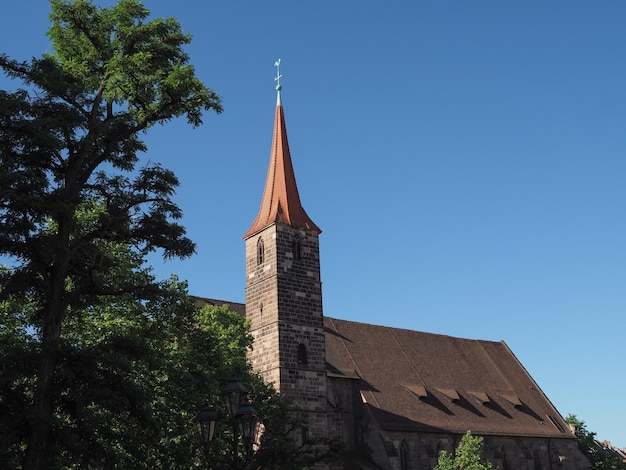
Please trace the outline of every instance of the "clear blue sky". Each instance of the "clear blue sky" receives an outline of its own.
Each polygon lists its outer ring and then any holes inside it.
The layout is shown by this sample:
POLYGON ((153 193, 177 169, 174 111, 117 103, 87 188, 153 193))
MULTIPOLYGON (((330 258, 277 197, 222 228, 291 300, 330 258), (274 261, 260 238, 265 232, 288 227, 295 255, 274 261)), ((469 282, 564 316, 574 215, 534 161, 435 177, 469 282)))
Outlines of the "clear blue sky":
MULTIPOLYGON (((189 235, 198 243, 197 256, 182 262, 154 262, 160 278, 172 272, 189 281, 191 294, 244 302, 244 245, 241 238, 256 216, 266 175, 275 106, 274 61, 282 57, 283 97, 291 151, 303 206, 322 231, 321 248, 325 314, 339 318, 471 338, 505 341, 563 415, 574 413, 600 438, 626 448, 626 377, 624 373, 626 308, 626 3, 622 1, 425 1, 209 2, 201 0, 144 1, 154 16, 176 16, 195 39, 188 49, 200 77, 223 97, 224 114, 206 116, 205 125, 193 131, 180 121, 151 130, 147 137, 148 158, 174 170, 182 181, 177 197, 189 235)), ((49 5, 43 0, 3 3, 0 18, 0 50, 17 59, 38 56, 50 47, 45 35, 49 5)))

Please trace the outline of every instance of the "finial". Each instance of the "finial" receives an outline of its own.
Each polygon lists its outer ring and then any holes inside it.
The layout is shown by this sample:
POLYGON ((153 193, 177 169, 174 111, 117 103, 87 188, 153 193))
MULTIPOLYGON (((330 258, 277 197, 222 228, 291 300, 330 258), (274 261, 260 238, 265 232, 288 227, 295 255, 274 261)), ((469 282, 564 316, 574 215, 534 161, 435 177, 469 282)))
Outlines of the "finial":
POLYGON ((279 91, 280 91, 281 87, 280 83, 280 79, 282 76, 280 73, 280 64, 281 60, 280 57, 277 61, 276 59, 274 66, 275 66, 277 70, 275 80, 277 83, 276 90, 279 91))
POLYGON ((276 68, 276 75, 275 80, 277 83, 276 87, 277 93, 277 106, 282 104, 281 103, 281 98, 280 89, 281 91, 280 79, 282 76, 280 73, 280 65, 281 59, 279 58, 280 59, 276 60, 274 65, 276 68))

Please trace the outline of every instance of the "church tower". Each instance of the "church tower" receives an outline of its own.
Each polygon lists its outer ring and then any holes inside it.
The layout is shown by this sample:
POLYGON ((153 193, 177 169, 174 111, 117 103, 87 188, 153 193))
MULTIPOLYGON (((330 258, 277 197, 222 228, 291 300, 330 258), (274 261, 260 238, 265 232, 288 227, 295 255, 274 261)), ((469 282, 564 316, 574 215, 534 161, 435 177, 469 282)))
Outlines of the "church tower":
POLYGON ((249 357, 255 370, 261 373, 267 382, 271 382, 282 395, 296 402, 307 414, 309 437, 322 437, 326 427, 327 390, 325 363, 325 344, 322 307, 322 292, 320 274, 319 237, 321 231, 309 217, 301 205, 290 154, 281 95, 279 60, 277 65, 277 101, 272 145, 267 178, 259 212, 253 224, 243 237, 246 245, 246 316, 250 320, 254 344, 249 357))

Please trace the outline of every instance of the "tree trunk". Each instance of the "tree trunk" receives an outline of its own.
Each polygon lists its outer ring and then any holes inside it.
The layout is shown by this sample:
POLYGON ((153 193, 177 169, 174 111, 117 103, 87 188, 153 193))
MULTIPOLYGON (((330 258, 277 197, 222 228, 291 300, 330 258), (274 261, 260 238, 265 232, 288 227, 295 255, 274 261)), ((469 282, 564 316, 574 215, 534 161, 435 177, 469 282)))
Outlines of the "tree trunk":
POLYGON ((49 448, 50 434, 53 423, 53 400, 55 372, 58 358, 61 328, 65 315, 66 306, 65 289, 65 280, 67 271, 68 257, 63 255, 63 260, 52 268, 50 278, 50 288, 44 310, 44 322, 42 332, 42 340, 40 364, 37 374, 32 413, 30 417, 31 424, 28 442, 23 464, 23 470, 44 470, 50 467, 49 463, 52 456, 49 448))
POLYGON ((61 318, 55 318, 59 316, 48 312, 44 324, 40 366, 38 372, 33 406, 32 423, 24 463, 23 470, 42 470, 49 468, 48 461, 50 454, 48 447, 52 422, 53 385, 58 353, 59 338, 61 329, 61 318))

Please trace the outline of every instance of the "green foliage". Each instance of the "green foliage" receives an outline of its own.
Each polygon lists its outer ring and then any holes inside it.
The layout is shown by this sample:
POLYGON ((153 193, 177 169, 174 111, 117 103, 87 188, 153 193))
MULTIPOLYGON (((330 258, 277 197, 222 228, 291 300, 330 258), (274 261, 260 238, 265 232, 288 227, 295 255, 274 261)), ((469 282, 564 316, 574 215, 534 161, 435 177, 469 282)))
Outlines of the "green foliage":
POLYGON ((201 124, 201 109, 221 110, 218 96, 208 89, 194 75, 194 67, 188 63, 189 58, 180 46, 190 43, 191 36, 182 32, 181 26, 175 18, 163 18, 147 22, 149 12, 138 0, 121 0, 112 8, 100 8, 86 0, 52 0, 51 27, 48 34, 54 45, 54 55, 50 57, 62 66, 63 71, 82 83, 81 87, 108 103, 126 107, 129 115, 139 125, 149 125, 185 114, 192 125, 201 124))
MULTIPOLYGON (((138 0, 124 0, 104 9, 86 0, 51 0, 51 27, 48 33, 55 52, 23 63, 0 54, 0 68, 23 87, 11 92, 0 89, 0 254, 16 261, 0 278, 0 301, 29 307, 22 327, 30 332, 27 341, 11 343, 19 333, 8 318, 3 341, 18 347, 29 345, 23 352, 29 360, 35 355, 27 386, 32 389, 32 401, 22 410, 27 422, 12 434, 18 436, 26 428, 29 434, 24 466, 33 469, 48 468, 53 426, 57 425, 55 410, 61 399, 73 394, 57 387, 73 374, 68 365, 74 360, 88 360, 84 350, 76 351, 69 340, 71 323, 84 321, 84 316, 123 302, 153 303, 166 289, 139 268, 146 254, 159 249, 165 257, 190 257, 195 247, 178 222, 183 215, 171 198, 178 183, 174 174, 154 163, 138 169, 139 153, 147 150, 139 135, 154 126, 184 115, 192 126, 200 125, 203 110, 221 111, 220 98, 197 78, 183 47, 191 41, 175 19, 148 20, 148 12, 138 0)), ((139 355, 138 344, 125 337, 117 346, 139 355)), ((101 374, 122 375, 122 363, 111 362, 101 374)), ((79 423, 69 421, 65 428, 77 427, 79 423)), ((60 427, 53 439, 64 436, 60 427)), ((24 312, 11 312, 17 319, 24 312)))
POLYGON ((489 470, 493 469, 492 463, 482 458, 483 448, 483 438, 479 436, 473 436, 468 430, 459 443, 454 456, 448 452, 444 451, 440 452, 435 470, 457 470, 461 469, 468 470, 489 470))
MULTIPOLYGON (((315 462, 336 459, 341 456, 341 446, 336 441, 296 443, 294 437, 306 424, 298 408, 283 398, 251 371, 245 355, 252 342, 245 319, 224 306, 197 308, 184 283, 174 278, 159 284, 160 294, 147 302, 130 295, 111 297, 96 305, 89 305, 68 317, 61 339, 55 377, 51 444, 47 468, 138 468, 205 468, 206 458, 196 432, 195 417, 203 403, 220 410, 220 391, 233 372, 249 387, 253 403, 263 420, 264 428, 260 450, 255 456, 255 464, 268 469, 309 469, 315 462)), ((0 303, 0 335, 5 353, 0 358, 0 458, 7 468, 19 468, 24 455, 29 429, 29 407, 33 398, 38 351, 36 338, 29 329, 32 308, 11 299, 0 303)), ((212 463, 227 469, 232 461, 232 429, 223 419, 207 452, 212 463)), ((110 251, 117 253, 118 265, 130 268, 136 263, 121 247, 110 247, 110 251)), ((151 277, 150 271, 142 270, 141 276, 151 277)))
POLYGON ((312 468, 317 462, 341 462, 343 457, 343 442, 332 439, 312 439, 301 441, 302 429, 307 427, 307 422, 302 412, 294 403, 290 402, 277 393, 272 387, 258 381, 254 386, 254 401, 263 419, 264 430, 262 434, 260 448, 255 458, 256 467, 271 470, 299 470, 312 468))
MULTIPOLYGON (((183 214, 172 200, 178 182, 174 173, 155 164, 139 167, 139 153, 147 151, 140 134, 174 118, 185 117, 192 126, 200 125, 202 111, 221 111, 220 98, 197 78, 183 47, 191 41, 175 19, 148 20, 148 12, 138 0, 124 0, 104 9, 87 0, 50 0, 53 53, 22 62, 0 55, 0 68, 20 85, 15 91, 0 91, 0 254, 13 262, 0 270, 0 461, 4 468, 52 469, 59 468, 193 468, 205 466, 195 428, 195 415, 204 402, 217 408, 220 389, 234 371, 251 387, 253 400, 267 419, 261 456, 270 468, 303 468, 335 449, 329 446, 295 445, 288 433, 303 420, 252 372, 244 354, 252 342, 244 319, 224 308, 208 307, 197 309, 184 284, 174 279, 159 283, 144 265, 146 254, 158 250, 166 257, 189 257, 195 249, 179 222, 183 214)), ((224 462, 231 446, 232 433, 223 428, 211 451, 224 462)))
POLYGON ((619 457, 610 454, 604 451, 595 439, 597 433, 588 431, 584 421, 580 420, 574 415, 571 414, 566 417, 566 422, 575 426, 575 433, 578 440, 578 447, 587 457, 591 463, 593 470, 626 470, 626 462, 623 462, 619 457))
MULTIPOLYGON (((21 461, 18 456, 22 454, 24 446, 24 439, 28 431, 24 418, 28 412, 28 402, 22 399, 26 396, 31 396, 34 388, 34 380, 37 364, 37 343, 28 331, 26 319, 32 314, 33 306, 29 304, 23 304, 14 298, 10 298, 0 302, 0 371, 0 460, 5 468, 19 468, 21 461)), ((0 277, 6 276, 8 270, 3 265, 0 269, 0 277)))
MULTIPOLYGON (((161 285, 163 295, 146 303, 128 296, 77 312, 67 322, 62 336, 54 383, 53 429, 48 468, 192 468, 205 466, 195 427, 195 415, 202 403, 218 399, 221 388, 234 369, 246 380, 252 380, 245 353, 251 342, 245 320, 224 306, 196 308, 183 283, 174 278, 161 285)), ((0 303, 3 326, 0 331, 3 346, 9 346, 0 362, 3 372, 0 382, 0 459, 10 468, 18 468, 25 448, 29 425, 27 410, 33 396, 33 381, 37 354, 34 340, 25 332, 26 316, 14 315, 19 305, 11 300, 0 303)))

